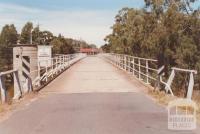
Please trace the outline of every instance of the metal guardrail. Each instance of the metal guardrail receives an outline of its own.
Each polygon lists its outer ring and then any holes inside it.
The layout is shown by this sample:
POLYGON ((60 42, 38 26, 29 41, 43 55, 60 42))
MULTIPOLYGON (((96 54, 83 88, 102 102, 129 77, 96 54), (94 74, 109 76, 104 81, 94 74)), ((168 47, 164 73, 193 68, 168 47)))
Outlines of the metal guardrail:
MULTIPOLYGON (((55 78, 60 74, 66 70, 68 68, 78 61, 87 56, 84 54, 79 53, 79 54, 60 55, 50 59, 41 61, 41 60, 38 63, 38 69, 30 72, 25 84, 25 85, 28 89, 26 89, 26 92, 32 91, 36 89, 38 89, 42 87, 47 83, 55 78), (38 72, 38 75, 36 79, 32 80, 30 76, 31 76, 32 73, 36 73, 34 72, 38 72), (48 66, 42 67, 40 65, 41 62, 44 62, 51 63, 50 65, 46 64, 48 66)), ((19 99, 24 93, 25 95, 24 88, 23 90, 24 84, 23 86, 21 82, 20 84, 19 74, 19 70, 8 70, 10 71, 2 72, 0 74, 0 86, 1 102, 4 103, 7 101, 7 90, 5 86, 5 76, 8 75, 13 74, 14 78, 17 83, 18 87, 18 90, 14 90, 14 95, 13 99, 19 99)))
POLYGON ((148 59, 137 57, 127 55, 117 54, 102 54, 103 56, 104 57, 110 61, 108 62, 110 62, 119 68, 124 70, 128 72, 133 74, 135 77, 144 82, 147 84, 150 84, 150 81, 156 81, 157 79, 157 60, 152 59, 148 59))
MULTIPOLYGON (((68 55, 60 55, 55 57, 51 59, 41 61, 41 59, 38 63, 38 70, 35 70, 38 72, 38 76, 34 81, 33 79, 33 84, 34 88, 36 86, 40 86, 40 82, 43 81, 47 82, 50 77, 52 78, 53 77, 61 72, 72 65, 76 62, 85 57, 87 55, 83 54, 70 54, 68 55), (40 62, 45 62, 47 63, 46 65, 48 65, 48 63, 50 63, 52 64, 49 66, 46 66, 42 68, 40 64, 42 63, 40 62)), ((35 72, 33 71, 31 72, 30 73, 30 74, 35 72)))
POLYGON ((5 80, 5 76, 10 74, 14 74, 13 75, 16 80, 18 87, 20 90, 21 93, 21 83, 20 85, 18 70, 11 70, 4 72, 0 72, 0 90, 1 88, 0 92, 1 96, 1 100, 2 102, 6 102, 7 100, 7 91, 6 93, 7 89, 6 91, 5 80))
POLYGON ((173 66, 171 74, 167 82, 163 81, 162 76, 163 75, 159 73, 164 69, 164 66, 160 68, 157 68, 157 63, 158 61, 153 59, 143 58, 126 55, 120 54, 107 53, 105 54, 100 54, 105 58, 111 63, 121 69, 124 70, 129 73, 134 74, 132 75, 141 81, 145 82, 147 84, 153 84, 154 86, 159 85, 159 83, 164 85, 166 93, 170 93, 173 97, 174 95, 171 86, 175 76, 175 72, 183 72, 188 73, 190 74, 190 78, 188 87, 187 92, 187 99, 191 99, 192 98, 194 83, 194 74, 198 74, 196 70, 183 69, 174 67, 173 66))
POLYGON ((187 99, 192 99, 193 90, 194 84, 194 75, 198 73, 197 72, 196 70, 183 69, 174 67, 170 68, 172 69, 171 73, 167 82, 165 82, 162 80, 162 76, 160 76, 161 80, 161 84, 162 83, 166 85, 165 88, 166 92, 168 92, 168 91, 173 95, 174 95, 171 88, 172 83, 175 77, 175 74, 179 72, 189 73, 189 82, 187 92, 187 99))

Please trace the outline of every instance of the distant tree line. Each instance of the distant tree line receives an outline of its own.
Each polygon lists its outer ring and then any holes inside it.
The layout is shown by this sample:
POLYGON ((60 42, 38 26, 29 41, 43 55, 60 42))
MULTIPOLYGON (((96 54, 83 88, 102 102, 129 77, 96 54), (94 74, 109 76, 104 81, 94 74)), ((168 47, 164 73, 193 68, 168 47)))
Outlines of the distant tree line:
MULTIPOLYGON (((144 8, 140 9, 128 8, 124 8, 116 15, 115 19, 115 23, 112 27, 112 33, 105 38, 106 44, 101 48, 106 52, 111 52, 125 54, 142 57, 158 59, 160 64, 167 66, 166 73, 166 78, 168 77, 171 67, 178 67, 188 69, 195 69, 198 71, 198 75, 195 78, 195 89, 200 89, 200 10, 193 5, 198 4, 197 0, 144 0, 145 4, 144 8)), ((181 73, 176 81, 176 88, 185 89, 188 84, 188 76, 181 73)))
POLYGON ((1 32, 0 35, 0 72, 12 69, 12 58, 13 60, 12 50, 13 46, 19 44, 23 44, 30 45, 31 35, 32 33, 32 43, 35 45, 52 45, 53 47, 53 54, 69 54, 74 53, 79 51, 80 47, 91 47, 91 45, 87 44, 85 41, 72 39, 70 38, 66 38, 60 34, 57 36, 53 35, 53 33, 47 30, 43 31, 40 30, 39 25, 35 27, 33 27, 33 23, 29 22, 27 22, 22 29, 20 34, 17 32, 16 27, 12 23, 11 25, 7 24, 3 27, 1 32))

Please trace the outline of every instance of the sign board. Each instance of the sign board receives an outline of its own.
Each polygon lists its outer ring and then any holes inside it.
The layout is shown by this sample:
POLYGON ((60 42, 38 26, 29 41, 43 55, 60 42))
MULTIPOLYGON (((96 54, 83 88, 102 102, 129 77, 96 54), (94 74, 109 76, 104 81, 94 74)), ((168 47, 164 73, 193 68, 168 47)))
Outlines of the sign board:
POLYGON ((38 47, 38 62, 41 68, 42 67, 51 67, 52 63, 51 59, 52 57, 52 46, 40 45, 38 47))

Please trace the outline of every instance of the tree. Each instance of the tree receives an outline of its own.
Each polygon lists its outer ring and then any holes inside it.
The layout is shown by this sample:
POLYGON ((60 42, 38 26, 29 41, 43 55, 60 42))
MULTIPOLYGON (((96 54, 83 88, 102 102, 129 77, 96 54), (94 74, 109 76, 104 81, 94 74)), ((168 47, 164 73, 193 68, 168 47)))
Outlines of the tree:
POLYGON ((40 43, 40 44, 45 45, 49 45, 53 38, 53 34, 49 31, 42 31, 41 33, 41 37, 40 38, 42 39, 40 43))
POLYGON ((41 32, 39 26, 39 25, 35 27, 32 32, 32 36, 33 44, 39 44, 37 45, 41 44, 41 32))
POLYGON ((22 30, 20 38, 20 43, 25 44, 30 44, 31 37, 31 33, 33 28, 33 24, 31 22, 27 22, 23 28, 22 29, 22 30))
POLYGON ((16 43, 17 45, 18 36, 17 31, 14 25, 12 24, 10 25, 5 25, 2 29, 0 36, 0 71, 4 70, 8 70, 12 68, 12 48, 16 43))
POLYGON ((54 37, 54 38, 50 43, 53 47, 53 54, 70 54, 75 52, 72 46, 72 44, 68 44, 69 42, 67 41, 70 41, 62 36, 58 36, 60 37, 54 37))
MULTIPOLYGON (((107 52, 112 52, 126 54, 130 54, 135 56, 157 58, 160 65, 164 65, 169 69, 166 69, 166 76, 167 78, 170 71, 170 68, 174 66, 182 68, 191 69, 195 69, 200 71, 200 15, 199 10, 191 7, 191 5, 197 0, 145 0, 145 8, 141 9, 125 8, 119 11, 115 18, 115 23, 112 27, 112 33, 105 37, 106 45, 101 48, 107 52)), ((177 81, 177 87, 183 89, 187 83, 185 78, 183 75, 179 75, 177 81)), ((199 90, 200 88, 200 74, 197 79, 199 82, 199 90)))
POLYGON ((52 51, 53 49, 53 54, 60 54, 61 50, 61 46, 63 45, 63 41, 62 43, 57 37, 53 39, 50 44, 53 46, 52 51))
POLYGON ((17 31, 14 25, 12 24, 10 25, 5 25, 2 29, 0 36, 0 45, 7 46, 7 47, 11 46, 15 44, 17 44, 18 36, 17 31))

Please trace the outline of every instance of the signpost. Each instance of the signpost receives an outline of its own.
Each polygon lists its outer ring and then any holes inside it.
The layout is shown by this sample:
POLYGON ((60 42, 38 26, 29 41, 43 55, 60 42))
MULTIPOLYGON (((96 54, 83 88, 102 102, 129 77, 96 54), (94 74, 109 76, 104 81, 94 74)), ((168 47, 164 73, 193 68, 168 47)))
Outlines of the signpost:
POLYGON ((51 67, 52 63, 51 61, 52 55, 52 46, 43 45, 39 45, 38 48, 38 58, 39 66, 42 67, 51 67))

